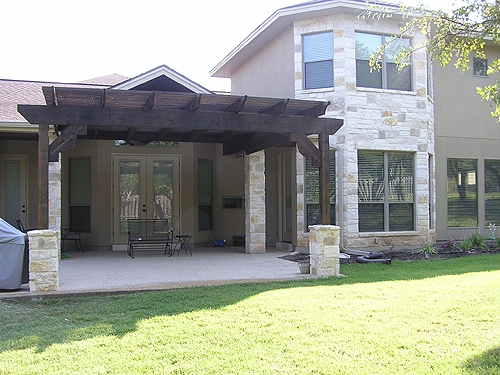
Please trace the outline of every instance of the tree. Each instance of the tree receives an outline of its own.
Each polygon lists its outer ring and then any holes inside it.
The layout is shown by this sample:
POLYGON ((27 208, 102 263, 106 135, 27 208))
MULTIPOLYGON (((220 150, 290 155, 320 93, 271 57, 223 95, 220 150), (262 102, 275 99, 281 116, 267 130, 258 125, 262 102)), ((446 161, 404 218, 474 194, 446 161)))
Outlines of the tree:
MULTIPOLYGON (((408 60, 409 54, 424 47, 432 60, 439 62, 442 66, 452 63, 462 73, 470 68, 470 59, 474 57, 481 59, 485 59, 484 49, 487 43, 500 45, 500 0, 462 0, 461 5, 449 12, 438 10, 432 10, 423 6, 411 7, 400 4, 400 9, 403 13, 406 23, 401 29, 399 35, 395 35, 393 40, 412 33, 417 30, 429 36, 426 45, 420 46, 412 46, 408 49, 402 50, 394 57, 400 68, 404 67, 408 60)), ((500 79, 495 84, 477 88, 476 90, 483 100, 490 101, 493 108, 492 116, 500 121, 500 79)), ((383 18, 389 18, 393 15, 386 9, 369 5, 368 10, 360 17, 383 18)), ((378 62, 391 41, 389 41, 371 55, 370 66, 375 69, 380 68, 378 62)), ((496 59, 488 63, 486 74, 493 75, 500 73, 500 59, 496 59)))

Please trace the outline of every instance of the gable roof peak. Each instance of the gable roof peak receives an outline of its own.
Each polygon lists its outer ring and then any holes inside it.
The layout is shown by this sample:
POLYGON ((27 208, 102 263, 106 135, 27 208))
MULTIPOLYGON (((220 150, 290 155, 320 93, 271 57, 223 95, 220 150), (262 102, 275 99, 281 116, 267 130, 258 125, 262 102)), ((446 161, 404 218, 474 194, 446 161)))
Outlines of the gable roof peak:
POLYGON ((196 93, 212 93, 211 91, 184 76, 166 65, 163 64, 146 72, 142 73, 135 77, 131 78, 112 87, 112 89, 117 89, 128 90, 138 86, 161 76, 165 76, 183 86, 196 93))

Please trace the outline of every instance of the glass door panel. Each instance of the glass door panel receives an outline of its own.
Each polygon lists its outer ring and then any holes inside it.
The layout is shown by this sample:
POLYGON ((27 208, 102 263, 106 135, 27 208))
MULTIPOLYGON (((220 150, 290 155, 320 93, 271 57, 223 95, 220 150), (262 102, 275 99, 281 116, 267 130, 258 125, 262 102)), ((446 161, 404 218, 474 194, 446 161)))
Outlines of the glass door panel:
POLYGON ((18 228, 17 220, 21 220, 26 229, 28 228, 27 217, 26 161, 26 156, 2 156, 0 159, 0 175, 4 185, 0 187, 1 195, 0 216, 14 227, 18 228))
MULTIPOLYGON (((136 156, 123 156, 114 156, 115 183, 114 202, 114 245, 127 244, 128 219, 149 219, 168 220, 169 230, 177 226, 177 216, 179 200, 178 195, 178 175, 179 157, 161 157, 148 155, 136 156)), ((164 230, 167 228, 158 228, 158 230, 164 230)))
POLYGON ((119 233, 125 235, 127 234, 128 230, 127 219, 137 219, 141 218, 140 182, 140 161, 119 161, 119 196, 120 200, 119 209, 119 233))
POLYGON ((154 205, 153 209, 148 212, 153 212, 151 219, 168 220, 169 227, 173 227, 173 163, 169 162, 153 161, 153 185, 149 187, 152 191, 153 197, 152 201, 154 205))

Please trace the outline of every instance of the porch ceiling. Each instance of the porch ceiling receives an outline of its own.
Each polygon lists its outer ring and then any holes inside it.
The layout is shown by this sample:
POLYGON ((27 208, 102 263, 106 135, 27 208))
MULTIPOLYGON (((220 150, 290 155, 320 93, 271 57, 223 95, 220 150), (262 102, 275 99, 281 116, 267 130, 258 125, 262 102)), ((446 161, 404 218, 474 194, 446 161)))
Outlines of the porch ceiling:
POLYGON ((222 143, 224 155, 239 152, 252 153, 269 147, 281 145, 293 145, 297 140, 297 134, 335 134, 343 124, 343 120, 328 118, 317 118, 325 114, 329 102, 303 100, 226 95, 146 91, 102 89, 55 87, 42 87, 47 105, 18 105, 18 111, 32 124, 54 125, 60 134, 55 145, 51 145, 51 153, 66 151, 72 147, 77 139, 93 139, 124 140, 145 143, 154 141, 222 143))

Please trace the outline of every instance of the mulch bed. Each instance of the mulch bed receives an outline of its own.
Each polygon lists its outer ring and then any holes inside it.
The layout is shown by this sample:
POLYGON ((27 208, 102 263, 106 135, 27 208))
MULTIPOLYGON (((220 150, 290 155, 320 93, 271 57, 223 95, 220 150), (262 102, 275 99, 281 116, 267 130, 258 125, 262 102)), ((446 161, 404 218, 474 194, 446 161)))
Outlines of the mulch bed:
MULTIPOLYGON (((459 249, 450 249, 438 244, 436 246, 436 253, 426 255, 420 251, 410 250, 386 251, 379 251, 383 254, 383 258, 387 259, 405 261, 432 259, 440 259, 490 254, 495 254, 500 253, 500 249, 496 248, 493 243, 487 243, 487 247, 483 249, 476 249, 469 251, 462 251, 459 249)), ((291 253, 278 258, 295 262, 309 261, 309 254, 303 253, 291 253)), ((352 256, 348 259, 340 258, 340 264, 349 264, 356 263, 356 256, 352 256)), ((372 252, 378 252, 375 248, 372 252)))

